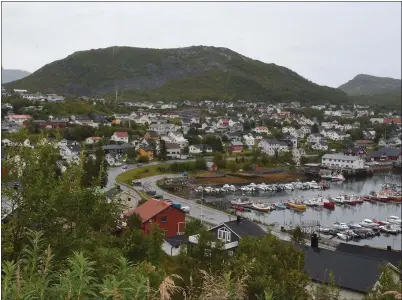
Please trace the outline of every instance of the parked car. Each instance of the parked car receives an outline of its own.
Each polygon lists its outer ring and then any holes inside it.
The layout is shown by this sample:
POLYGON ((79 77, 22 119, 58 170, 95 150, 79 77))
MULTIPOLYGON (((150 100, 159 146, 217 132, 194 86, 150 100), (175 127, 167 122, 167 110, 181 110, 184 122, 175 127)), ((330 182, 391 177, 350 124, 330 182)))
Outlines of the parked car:
POLYGON ((190 212, 190 207, 188 206, 182 206, 181 209, 183 212, 188 213, 190 212))
POLYGON ((132 184, 136 186, 141 186, 142 184, 140 180, 134 180, 133 179, 132 184))
POLYGON ((123 165, 122 168, 122 169, 126 170, 127 169, 127 165, 123 165))

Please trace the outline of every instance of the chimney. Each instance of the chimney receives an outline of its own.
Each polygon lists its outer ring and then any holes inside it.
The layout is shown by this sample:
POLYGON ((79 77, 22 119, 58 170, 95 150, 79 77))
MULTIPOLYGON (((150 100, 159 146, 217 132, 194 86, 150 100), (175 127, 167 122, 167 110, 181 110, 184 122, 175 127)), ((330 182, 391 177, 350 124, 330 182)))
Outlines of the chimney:
POLYGON ((238 225, 241 221, 241 216, 239 215, 237 215, 237 220, 236 221, 238 225))
POLYGON ((391 246, 388 245, 387 248, 388 251, 391 251, 392 250, 391 246))
POLYGON ((311 237, 311 247, 314 248, 318 248, 318 237, 316 233, 313 233, 311 237))

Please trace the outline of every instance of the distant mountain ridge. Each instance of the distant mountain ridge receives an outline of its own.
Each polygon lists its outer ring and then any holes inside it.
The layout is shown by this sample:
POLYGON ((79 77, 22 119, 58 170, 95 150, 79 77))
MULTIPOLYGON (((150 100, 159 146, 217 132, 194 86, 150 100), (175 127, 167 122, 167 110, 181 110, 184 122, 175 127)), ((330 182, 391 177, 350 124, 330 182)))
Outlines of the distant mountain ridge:
POLYGON ((165 49, 155 49, 124 47, 113 47, 76 52, 61 60, 55 61, 47 65, 25 78, 5 85, 6 87, 26 89, 31 92, 56 93, 74 95, 114 95, 117 89, 119 94, 119 99, 144 100, 199 100, 203 99, 218 100, 231 100, 270 101, 274 102, 285 101, 298 101, 302 103, 346 103, 350 101, 345 93, 338 89, 318 85, 302 77, 290 69, 274 64, 269 64, 248 58, 227 48, 203 46, 194 46, 185 48, 165 49))
POLYGON ((392 78, 384 77, 378 77, 370 75, 363 74, 359 74, 351 80, 344 84, 338 88, 342 90, 347 94, 352 96, 367 95, 373 95, 389 93, 401 93, 401 80, 392 78))
POLYGON ((13 69, 4 69, 2 66, 2 74, 1 78, 2 84, 10 82, 24 78, 32 73, 23 70, 13 69))

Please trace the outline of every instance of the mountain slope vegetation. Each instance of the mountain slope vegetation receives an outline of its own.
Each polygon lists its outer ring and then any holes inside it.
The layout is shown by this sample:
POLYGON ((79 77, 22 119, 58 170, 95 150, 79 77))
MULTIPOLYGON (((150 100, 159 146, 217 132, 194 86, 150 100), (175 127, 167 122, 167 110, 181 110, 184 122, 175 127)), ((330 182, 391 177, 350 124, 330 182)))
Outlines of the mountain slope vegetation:
POLYGON ((339 88, 349 95, 353 96, 366 95, 389 94, 401 93, 401 80, 392 78, 384 77, 379 77, 363 74, 359 74, 353 78, 353 79, 342 85, 339 88))
POLYGON ((138 97, 159 100, 164 100, 237 99, 267 101, 299 101, 303 103, 345 103, 350 100, 345 93, 341 90, 315 84, 307 80, 291 70, 274 64, 268 64, 248 58, 229 49, 203 46, 195 46, 186 48, 166 49, 154 49, 123 47, 115 47, 77 52, 61 60, 50 63, 24 79, 9 83, 6 87, 27 89, 31 92, 52 92, 73 95, 94 95, 115 94, 116 89, 125 98, 134 100, 138 97))

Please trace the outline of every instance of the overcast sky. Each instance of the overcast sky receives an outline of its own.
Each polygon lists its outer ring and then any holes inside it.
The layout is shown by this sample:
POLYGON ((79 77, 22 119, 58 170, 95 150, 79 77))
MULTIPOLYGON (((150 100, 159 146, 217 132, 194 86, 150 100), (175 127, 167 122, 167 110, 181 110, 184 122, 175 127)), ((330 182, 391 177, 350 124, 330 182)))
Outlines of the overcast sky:
POLYGON ((243 3, 110 3, 67 3, 24 3, 20 2, 8 3, 2 2, 2 66, 6 68, 21 69, 33 72, 50 62, 64 58, 76 51, 113 46, 125 46, 159 48, 181 47, 195 45, 206 45, 226 47, 251 58, 288 67, 308 79, 320 84, 336 87, 360 73, 389 77, 401 78, 401 3, 243 3))

